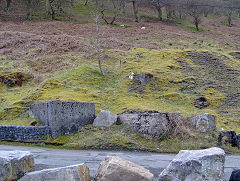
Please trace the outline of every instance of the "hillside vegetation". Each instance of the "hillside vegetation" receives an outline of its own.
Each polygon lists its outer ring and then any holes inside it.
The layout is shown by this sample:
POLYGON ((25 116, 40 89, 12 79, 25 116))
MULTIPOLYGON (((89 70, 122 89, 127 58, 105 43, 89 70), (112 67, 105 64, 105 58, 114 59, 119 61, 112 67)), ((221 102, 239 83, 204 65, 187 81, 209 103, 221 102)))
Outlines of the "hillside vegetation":
MULTIPOLYGON (((68 135, 49 141, 64 143, 64 147, 79 149, 79 148, 92 149, 119 149, 142 150, 165 152, 176 152, 182 149, 195 149, 216 146, 217 134, 220 129, 240 131, 239 119, 240 93, 240 18, 233 19, 234 27, 228 27, 220 22, 224 19, 220 16, 219 19, 203 18, 203 30, 199 33, 189 27, 189 20, 178 25, 173 22, 148 22, 142 19, 142 24, 128 22, 126 28, 118 25, 126 24, 126 20, 121 20, 115 25, 100 25, 101 53, 102 66, 106 76, 103 76, 99 70, 95 45, 95 33, 96 25, 92 23, 80 24, 52 21, 28 22, 0 22, 0 78, 5 80, 0 83, 0 124, 30 125, 34 120, 28 116, 28 106, 33 103, 46 100, 71 100, 85 102, 94 102, 96 106, 96 115, 101 109, 110 111, 116 114, 135 109, 154 110, 161 112, 179 112, 186 117, 202 113, 210 113, 217 116, 217 132, 211 135, 202 135, 193 131, 184 141, 180 138, 158 140, 142 134, 136 133, 128 126, 116 125, 108 129, 93 128, 92 126, 87 126, 74 135, 68 135), (128 78, 132 71, 134 74, 147 73, 154 77, 146 86, 128 78), (204 109, 199 109, 194 106, 194 101, 201 96, 205 96, 211 105, 204 109), (23 77, 21 82, 18 81, 19 76, 23 77), (140 29, 143 25, 146 29, 140 29)), ((82 16, 88 15, 86 7, 79 5, 75 9, 82 16)))

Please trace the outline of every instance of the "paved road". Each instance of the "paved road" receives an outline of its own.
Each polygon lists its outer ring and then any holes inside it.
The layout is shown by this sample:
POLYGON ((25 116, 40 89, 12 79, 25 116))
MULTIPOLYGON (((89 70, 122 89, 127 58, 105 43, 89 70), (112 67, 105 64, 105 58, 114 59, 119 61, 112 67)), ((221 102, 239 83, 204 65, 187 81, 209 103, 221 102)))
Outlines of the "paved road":
MULTIPOLYGON (((93 177, 100 163, 105 157, 110 156, 118 156, 124 159, 131 161, 148 169, 154 174, 156 179, 159 174, 169 163, 173 159, 175 155, 173 154, 161 154, 141 152, 127 152, 105 151, 93 151, 71 150, 65 150, 53 149, 37 147, 30 147, 14 146, 0 145, 0 150, 10 151, 11 150, 17 150, 30 151, 34 155, 36 170, 41 170, 41 169, 58 167, 65 166, 82 163, 86 163, 90 169, 91 178, 93 177)), ((231 171, 237 168, 240 168, 240 156, 226 156, 225 169, 225 176, 227 181, 230 176, 231 171)))

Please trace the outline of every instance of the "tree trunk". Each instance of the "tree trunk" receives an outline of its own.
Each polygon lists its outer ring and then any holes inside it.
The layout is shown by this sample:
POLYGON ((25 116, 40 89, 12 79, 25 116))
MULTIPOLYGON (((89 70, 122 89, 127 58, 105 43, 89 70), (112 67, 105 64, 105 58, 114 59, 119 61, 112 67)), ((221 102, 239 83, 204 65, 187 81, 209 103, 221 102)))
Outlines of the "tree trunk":
POLYGON ((156 8, 158 13, 158 17, 159 21, 162 21, 163 20, 162 15, 162 11, 161 6, 157 5, 156 4, 156 8))
POLYGON ((26 16, 27 20, 31 20, 32 18, 32 7, 31 3, 32 1, 31 0, 27 0, 27 15, 26 16))
POLYGON ((49 3, 50 9, 50 13, 52 20, 55 20, 55 12, 52 2, 53 4, 54 0, 50 0, 49 3))
POLYGON ((196 30, 199 31, 199 26, 198 19, 193 20, 196 22, 194 22, 195 24, 196 30))
POLYGON ((45 3, 45 10, 47 15, 50 15, 50 5, 49 0, 46 0, 45 3))
POLYGON ((120 3, 122 13, 125 15, 126 13, 125 6, 125 2, 121 1, 121 5, 120 3))
POLYGON ((6 6, 5 10, 6 12, 9 11, 10 5, 12 0, 6 0, 6 6))
POLYGON ((134 1, 132 1, 133 5, 133 10, 135 18, 135 22, 138 22, 139 23, 138 8, 138 6, 136 2, 134 1))
POLYGON ((228 26, 231 27, 232 25, 232 10, 231 8, 228 12, 228 26))
POLYGON ((101 46, 99 29, 99 18, 98 14, 95 21, 96 25, 96 42, 97 56, 99 67, 101 73, 104 77, 104 73, 102 68, 101 59, 101 46))

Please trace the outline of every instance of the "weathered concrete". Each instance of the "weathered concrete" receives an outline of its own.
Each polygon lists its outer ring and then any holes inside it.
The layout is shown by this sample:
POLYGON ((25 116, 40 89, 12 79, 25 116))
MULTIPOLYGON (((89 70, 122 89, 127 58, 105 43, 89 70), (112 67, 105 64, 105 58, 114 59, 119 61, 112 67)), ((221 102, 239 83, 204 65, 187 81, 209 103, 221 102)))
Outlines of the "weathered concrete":
POLYGON ((128 161, 116 156, 112 157, 107 157, 100 165, 94 180, 99 181, 153 181, 154 177, 153 174, 144 168, 140 166, 128 161))
POLYGON ((84 164, 76 164, 78 165, 73 165, 65 167, 54 168, 50 169, 44 169, 44 170, 27 173, 24 177, 23 177, 18 181, 90 181, 90 179, 89 168, 84 164))
POLYGON ((116 123, 117 121, 117 115, 113 114, 109 111, 101 110, 100 112, 95 119, 93 123, 93 126, 96 127, 109 127, 116 123))
POLYGON ((34 171, 34 162, 33 157, 31 153, 27 151, 0 151, 0 181, 14 181, 22 177, 25 173, 29 172, 34 171))
POLYGON ((26 126, 8 125, 1 125, 0 128, 0 139, 5 140, 26 140, 38 140, 45 139, 52 134, 51 133, 50 127, 46 126, 26 126))
MULTIPOLYGON (((39 147, 28 147, 18 146, 0 145, 0 150, 6 150, 4 151, 14 150, 31 151, 34 157, 35 166, 35 170, 40 170, 50 168, 63 167, 71 165, 79 164, 79 161, 86 163, 90 170, 90 175, 92 179, 95 175, 100 163, 108 156, 118 156, 122 158, 130 161, 136 164, 140 165, 149 170, 154 174, 155 178, 159 178, 158 177, 162 170, 166 168, 171 161, 177 155, 173 154, 163 154, 147 152, 131 152, 113 151, 109 151, 77 150, 71 150, 55 149, 39 147)), ((225 180, 228 181, 230 177, 233 170, 240 169, 240 156, 234 155, 227 155, 225 162, 225 180)))
POLYGON ((216 128, 216 116, 211 114, 206 113, 204 114, 198 115, 194 117, 190 118, 190 120, 195 128, 199 130, 200 132, 204 133, 210 131, 214 131, 216 128))
POLYGON ((222 149, 214 147, 215 148, 211 148, 203 150, 184 150, 180 151, 178 155, 174 158, 168 166, 159 176, 158 181, 224 181, 224 171, 225 153, 222 149))
POLYGON ((36 104, 32 104, 30 107, 30 111, 31 115, 34 115, 34 117, 39 119, 42 124, 46 126, 49 126, 51 130, 51 134, 53 138, 66 134, 72 134, 78 131, 79 127, 84 126, 88 124, 92 124, 95 117, 95 107, 94 103, 87 103, 70 101, 66 102, 62 101, 49 101, 45 102, 41 102, 36 104))
POLYGON ((143 112, 139 111, 134 111, 132 112, 123 113, 119 115, 118 116, 118 123, 131 125, 132 128, 139 132, 150 135, 157 138, 161 138, 162 135, 165 135, 176 129, 180 125, 182 124, 183 120, 180 114, 178 113, 161 113, 154 111, 143 112))

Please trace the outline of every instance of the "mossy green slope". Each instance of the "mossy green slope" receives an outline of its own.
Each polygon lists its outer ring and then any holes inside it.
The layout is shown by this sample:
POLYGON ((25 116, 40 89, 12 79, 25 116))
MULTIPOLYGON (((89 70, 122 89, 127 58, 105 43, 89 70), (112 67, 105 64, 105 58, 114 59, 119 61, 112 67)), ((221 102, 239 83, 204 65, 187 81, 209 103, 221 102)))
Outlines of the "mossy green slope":
MULTIPOLYGON (((239 59, 227 53, 221 54, 204 50, 191 50, 187 51, 166 49, 160 50, 138 49, 127 51, 110 50, 103 53, 109 58, 103 61, 103 65, 106 75, 102 76, 98 68, 96 60, 86 60, 79 56, 77 62, 78 67, 71 70, 52 72, 51 77, 45 80, 38 86, 32 82, 26 83, 21 87, 9 88, 2 84, 0 94, 1 99, 0 118, 0 124, 18 124, 29 125, 33 119, 28 118, 27 107, 32 103, 47 100, 72 100, 86 102, 94 102, 96 105, 96 114, 101 109, 109 110, 116 114, 131 109, 135 109, 156 110, 162 112, 179 112, 186 116, 207 112, 217 115, 218 121, 218 128, 232 129, 239 132, 239 112, 238 93, 240 88, 239 79, 239 74, 240 68, 239 59), (134 81, 128 78, 131 72, 136 74, 143 73, 148 73, 153 75, 152 81, 145 85, 135 84, 134 81), (200 96, 205 96, 210 103, 209 107, 201 110, 194 107, 193 101, 200 96)), ((81 137, 81 132, 76 135, 71 137, 66 141, 69 146, 74 142, 75 137, 81 137)), ((78 145, 75 141, 74 145, 78 145)))

